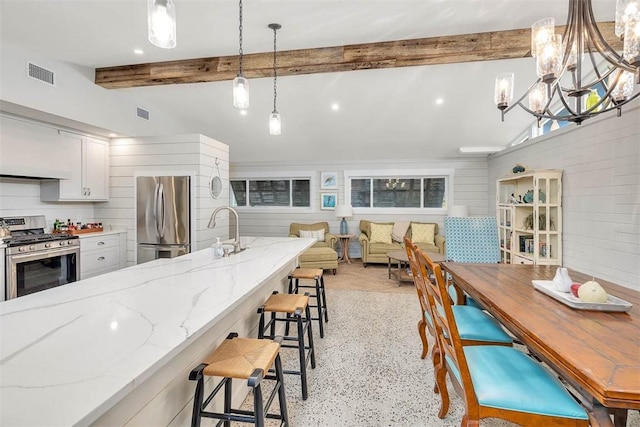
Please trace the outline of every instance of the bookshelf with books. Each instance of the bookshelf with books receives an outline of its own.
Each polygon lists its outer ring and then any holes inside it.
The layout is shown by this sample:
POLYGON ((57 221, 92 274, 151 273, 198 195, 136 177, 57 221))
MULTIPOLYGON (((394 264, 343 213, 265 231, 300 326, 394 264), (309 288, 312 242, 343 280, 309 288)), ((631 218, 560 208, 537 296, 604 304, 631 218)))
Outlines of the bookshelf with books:
POLYGON ((498 179, 496 191, 497 215, 500 244, 501 262, 509 263, 562 265, 562 170, 535 170, 515 174, 498 179))

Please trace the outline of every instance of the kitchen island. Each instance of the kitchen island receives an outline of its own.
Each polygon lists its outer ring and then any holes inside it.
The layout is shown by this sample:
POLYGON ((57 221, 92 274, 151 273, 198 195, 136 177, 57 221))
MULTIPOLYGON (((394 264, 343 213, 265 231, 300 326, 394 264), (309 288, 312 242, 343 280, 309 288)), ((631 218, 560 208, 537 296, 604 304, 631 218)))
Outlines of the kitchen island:
MULTIPOLYGON (((285 290, 287 274, 296 266, 298 256, 316 241, 304 238, 242 238, 242 245, 249 248, 228 258, 214 259, 211 248, 173 259, 160 259, 12 300, 0 303, 0 426, 125 425, 184 425, 189 423, 194 384, 187 380, 188 373, 233 330, 244 336, 255 336, 258 320, 256 309, 273 290, 285 290)), ((247 391, 236 386, 238 400, 247 391)))

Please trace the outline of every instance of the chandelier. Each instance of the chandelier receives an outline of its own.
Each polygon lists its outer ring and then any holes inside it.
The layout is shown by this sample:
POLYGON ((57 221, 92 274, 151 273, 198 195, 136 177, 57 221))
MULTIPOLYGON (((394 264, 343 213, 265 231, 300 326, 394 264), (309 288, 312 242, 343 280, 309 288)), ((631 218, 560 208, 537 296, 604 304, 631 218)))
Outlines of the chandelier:
POLYGON ((281 28, 281 24, 273 23, 268 25, 268 29, 269 28, 273 30, 274 38, 274 45, 273 66, 274 79, 273 88, 274 93, 273 102, 273 110, 269 117, 269 125, 270 135, 281 135, 281 119, 280 115, 277 110, 277 70, 276 53, 277 49, 276 40, 276 31, 281 28))
POLYGON ((589 118, 615 109, 620 117, 623 106, 640 96, 640 91, 634 92, 634 82, 640 83, 640 0, 617 0, 616 11, 616 35, 624 38, 623 55, 618 54, 607 42, 598 28, 592 10, 591 0, 570 0, 566 25, 563 35, 555 34, 555 19, 546 18, 533 23, 531 31, 531 52, 536 61, 537 81, 513 104, 514 73, 506 73, 496 76, 494 100, 504 120, 505 115, 517 105, 537 118, 539 127, 542 119, 574 122, 578 124, 589 118), (528 96, 528 106, 524 101, 528 96))
POLYGON ((249 93, 249 81, 244 77, 243 70, 243 7, 242 0, 240 0, 239 3, 239 71, 237 76, 233 81, 233 106, 239 109, 248 109, 250 104, 249 93))
POLYGON ((405 188, 405 181, 402 181, 398 178, 393 179, 389 178, 385 184, 386 188, 392 190, 396 189, 397 188, 401 188, 399 189, 405 188))

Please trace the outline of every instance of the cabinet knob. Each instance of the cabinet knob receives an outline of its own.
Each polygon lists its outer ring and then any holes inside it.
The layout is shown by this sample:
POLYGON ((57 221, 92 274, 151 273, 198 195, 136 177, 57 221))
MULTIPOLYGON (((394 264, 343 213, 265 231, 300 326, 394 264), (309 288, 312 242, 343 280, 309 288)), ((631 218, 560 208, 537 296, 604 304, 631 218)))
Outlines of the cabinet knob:
POLYGON ((98 261, 102 261, 106 258, 103 256, 101 256, 97 258, 98 261))
POLYGON ((103 241, 101 241, 96 244, 98 245, 103 245, 106 243, 103 241))

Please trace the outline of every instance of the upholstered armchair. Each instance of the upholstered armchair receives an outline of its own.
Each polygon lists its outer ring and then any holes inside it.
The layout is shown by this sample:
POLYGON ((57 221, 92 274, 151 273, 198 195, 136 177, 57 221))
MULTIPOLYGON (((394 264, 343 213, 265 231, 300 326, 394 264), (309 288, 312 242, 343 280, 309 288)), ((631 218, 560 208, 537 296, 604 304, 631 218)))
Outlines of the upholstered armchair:
POLYGON ((314 224, 290 223, 289 237, 313 237, 317 239, 316 243, 299 256, 299 266, 302 268, 318 268, 332 270, 333 274, 336 274, 338 265, 336 247, 337 241, 337 237, 329 232, 329 226, 327 222, 312 223, 314 224))
POLYGON ((329 230, 329 226, 327 222, 320 222, 316 223, 309 224, 297 223, 291 223, 290 226, 289 237, 300 237, 300 230, 309 231, 324 230, 324 240, 316 242, 313 247, 328 247, 334 250, 336 249, 337 239, 335 235, 331 234, 329 230))

